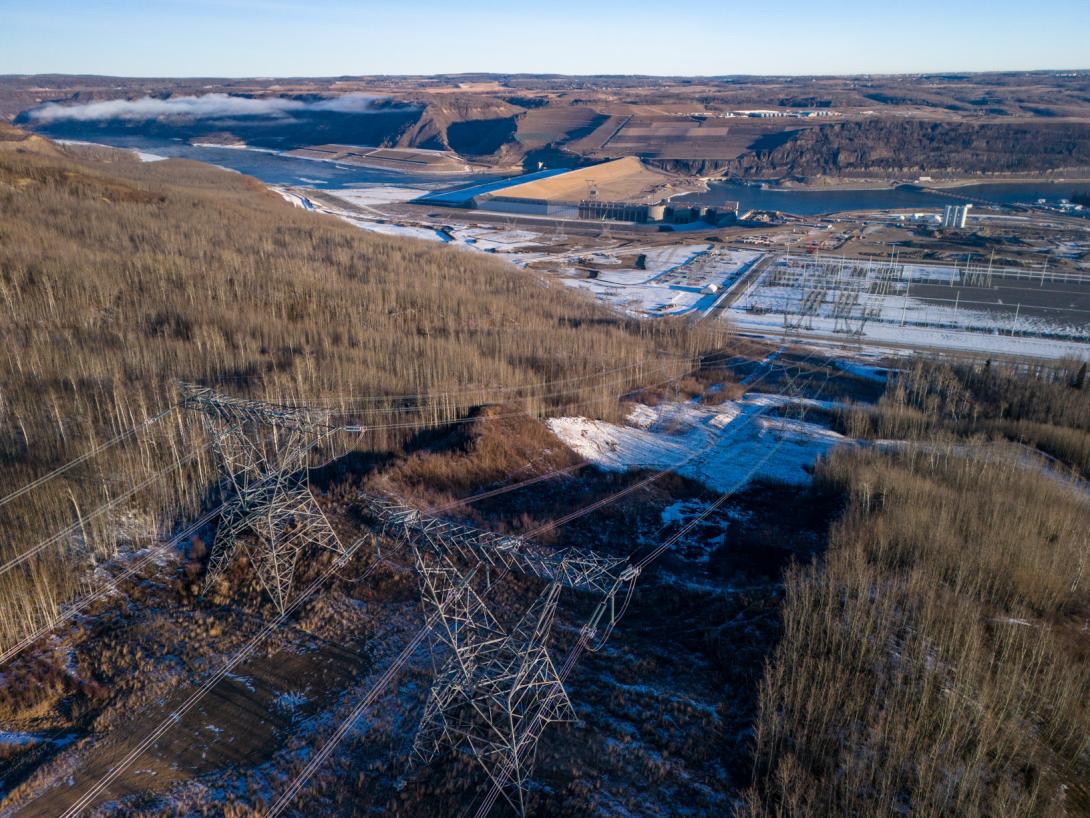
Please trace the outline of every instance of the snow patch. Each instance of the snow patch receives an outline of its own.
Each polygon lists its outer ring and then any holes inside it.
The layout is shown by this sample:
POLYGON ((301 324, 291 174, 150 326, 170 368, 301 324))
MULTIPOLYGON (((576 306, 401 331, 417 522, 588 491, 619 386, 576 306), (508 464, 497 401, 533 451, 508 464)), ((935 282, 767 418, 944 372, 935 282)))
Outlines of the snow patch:
POLYGON ((713 406, 690 403, 665 402, 656 406, 636 405, 623 425, 579 417, 554 418, 548 421, 549 428, 570 448, 603 469, 617 471, 641 468, 669 469, 722 493, 758 478, 790 484, 804 484, 810 481, 810 471, 817 459, 836 446, 849 442, 848 438, 819 425, 803 420, 770 416, 771 410, 792 404, 826 406, 826 402, 788 399, 784 396, 748 394, 739 401, 713 406))

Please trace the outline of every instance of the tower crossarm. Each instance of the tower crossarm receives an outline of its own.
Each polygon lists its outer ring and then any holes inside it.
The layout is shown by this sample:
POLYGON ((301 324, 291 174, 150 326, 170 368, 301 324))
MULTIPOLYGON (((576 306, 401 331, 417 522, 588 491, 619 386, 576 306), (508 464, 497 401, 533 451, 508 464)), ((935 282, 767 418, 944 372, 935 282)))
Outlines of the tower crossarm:
POLYGON ((184 408, 197 410, 225 424, 232 425, 240 423, 267 426, 283 429, 292 429, 309 432, 334 431, 333 412, 324 409, 301 406, 286 406, 255 400, 240 398, 216 392, 210 388, 182 382, 180 404, 184 408))
POLYGON ((437 553, 456 555, 466 560, 504 568, 551 583, 596 594, 607 594, 630 569, 627 559, 599 554, 591 550, 572 547, 554 549, 522 537, 502 535, 450 520, 425 514, 414 508, 389 500, 375 500, 370 503, 370 512, 384 529, 394 532, 419 547, 430 549, 437 553))

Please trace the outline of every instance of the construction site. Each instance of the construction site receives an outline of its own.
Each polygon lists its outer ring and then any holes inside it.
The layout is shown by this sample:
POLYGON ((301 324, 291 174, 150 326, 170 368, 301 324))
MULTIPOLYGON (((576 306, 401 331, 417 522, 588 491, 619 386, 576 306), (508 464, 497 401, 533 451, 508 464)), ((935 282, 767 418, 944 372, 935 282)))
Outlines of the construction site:
POLYGON ((974 77, 661 78, 494 75, 215 81, 0 77, 0 106, 65 142, 0 124, 0 288, 7 353, 0 367, 0 461, 0 818, 258 818, 380 815, 395 818, 794 818, 886 815, 1080 816, 1090 802, 1090 669, 1085 648, 1090 517, 1090 199, 1067 183, 1090 162, 1073 129, 1086 117, 1087 77, 1031 73, 974 77), (1024 192, 922 185, 1038 174, 1024 192))

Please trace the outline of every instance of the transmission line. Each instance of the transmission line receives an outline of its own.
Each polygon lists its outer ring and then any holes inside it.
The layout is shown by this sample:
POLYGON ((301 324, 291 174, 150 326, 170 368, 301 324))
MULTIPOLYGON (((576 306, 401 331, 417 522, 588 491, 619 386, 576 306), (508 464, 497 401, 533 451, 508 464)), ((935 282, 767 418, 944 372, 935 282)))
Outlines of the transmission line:
POLYGON ((158 472, 146 478, 128 490, 88 513, 64 529, 49 537, 5 563, 0 564, 0 577, 37 554, 78 531, 87 522, 94 519, 111 510, 176 469, 192 461, 213 444, 210 440, 204 445, 177 459, 172 463, 158 472))
MULTIPOLYGON (((193 706, 215 684, 213 680, 211 684, 207 683, 182 706, 186 709, 176 711, 147 738, 139 745, 120 763, 112 768, 97 784, 66 812, 65 816, 75 815, 86 806, 106 787, 134 762, 136 758, 158 740, 172 724, 177 722, 184 713, 193 706)), ((252 642, 230 661, 230 666, 218 677, 221 678, 241 661, 252 653, 253 647, 256 643, 275 630, 284 619, 314 593, 324 580, 341 568, 362 544, 363 539, 355 543, 333 562, 329 569, 316 580, 299 596, 285 607, 284 611, 260 633, 255 638, 252 642)), ((539 482, 544 476, 537 476, 522 483, 481 493, 479 497, 494 496, 501 493, 523 487, 523 485, 539 482)), ((448 504, 442 508, 445 509, 467 503, 479 498, 475 496, 448 504)), ((413 641, 417 644, 426 636, 427 628, 413 641)), ((390 667, 390 678, 399 668, 403 662, 390 667)), ((589 507, 586 513, 601 507, 603 503, 598 502, 589 507)), ((582 463, 577 466, 556 470, 557 473, 568 472, 582 463)), ((669 469, 663 470, 660 475, 667 473, 672 469, 677 468, 679 464, 675 464, 669 469)), ((365 577, 379 563, 375 563, 366 570, 365 577)), ((631 492, 623 491, 618 493, 622 496, 631 492)), ((567 522, 575 518, 568 514, 567 522)), ((542 529, 553 527, 553 525, 547 524, 542 529)), ((704 453, 703 449, 694 456, 704 453)), ((366 708, 360 708, 360 713, 366 708)), ((403 653, 407 656, 409 651, 403 653)), ((683 461, 681 465, 689 460, 683 461)), ((329 754, 325 753, 323 758, 329 754)))
POLYGON ((111 439, 95 446, 72 460, 33 480, 27 484, 0 499, 0 507, 4 506, 52 479, 68 471, 109 448, 131 437, 160 420, 172 411, 178 404, 172 404, 157 414, 134 426, 120 433, 111 439))
MULTIPOLYGON (((271 818, 280 815, 301 790, 305 783, 328 757, 354 724, 401 668, 418 645, 427 635, 432 625, 429 621, 368 691, 364 697, 289 786, 265 816, 271 818)), ((717 440, 704 450, 699 451, 678 463, 639 483, 643 485, 668 473, 718 445, 721 441, 717 440)), ((522 536, 528 538, 556 526, 550 522, 522 536)), ((764 363, 766 371, 762 376, 751 383, 759 382, 770 374, 773 367, 770 359, 764 363)), ((506 565, 489 587, 493 587, 506 576, 510 569, 506 565)), ((580 511, 585 514, 602 507, 606 503, 599 501, 580 511)), ((743 423, 751 423, 769 408, 765 407, 760 411, 748 417, 743 423)), ((617 499, 631 492, 625 488, 604 500, 617 499)), ((632 595, 634 585, 630 584, 626 600, 622 607, 623 614, 632 595)), ((796 365, 800 367, 815 356, 817 352, 812 352, 796 365)), ((564 522, 569 522, 580 515, 577 511, 565 516, 564 522)), ((771 451, 755 469, 762 465, 772 455, 771 451)), ((782 438, 776 448, 783 444, 782 438)), ((568 670, 561 675, 566 678, 568 670)))
MULTIPOLYGON (((640 571, 658 558, 708 517, 742 487, 760 467, 764 465, 783 444, 785 439, 781 437, 773 448, 739 480, 700 513, 635 564, 640 571)), ((594 648, 589 644, 594 636, 594 627, 588 624, 582 628, 578 639, 569 652, 558 673, 561 680, 565 682, 585 649, 596 650, 602 647, 620 618, 626 613, 633 594, 634 582, 629 587, 627 595, 619 615, 612 617, 605 634, 594 648)), ((503 792, 503 788, 517 767, 519 759, 516 755, 503 769, 487 793, 476 813, 474 818, 486 818, 503 792)), ((540 733, 549 720, 543 708, 539 708, 528 731, 540 733)), ((532 736, 530 741, 525 742, 519 747, 518 756, 530 752, 536 742, 532 736)), ((827 372, 818 394, 823 391, 830 378, 827 372)))
POLYGON ((221 505, 207 512, 197 520, 165 542, 149 548, 148 553, 128 566, 118 576, 107 579, 103 588, 65 606, 59 615, 0 654, 0 667, 27 647, 57 627, 60 623, 71 619, 111 591, 117 589, 118 584, 135 575, 156 558, 197 531, 215 517, 223 506, 221 505))

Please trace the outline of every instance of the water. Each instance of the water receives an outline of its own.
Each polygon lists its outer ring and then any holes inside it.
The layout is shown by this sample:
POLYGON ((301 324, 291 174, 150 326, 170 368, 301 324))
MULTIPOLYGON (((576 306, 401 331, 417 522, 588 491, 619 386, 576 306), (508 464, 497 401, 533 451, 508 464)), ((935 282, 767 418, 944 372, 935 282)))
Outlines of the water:
MULTIPOLYGON (((1090 196, 1090 184, 1036 182, 982 184, 949 189, 950 195, 938 195, 907 184, 893 189, 854 190, 781 190, 729 182, 710 182, 708 191, 678 197, 677 202, 712 205, 738 201, 741 210, 769 210, 809 216, 857 210, 904 209, 937 209, 947 204, 982 199, 1001 204, 1031 204, 1042 198, 1053 205, 1077 192, 1090 196)), ((426 175, 289 157, 269 151, 192 145, 182 140, 143 135, 125 135, 92 131, 88 133, 65 133, 66 137, 165 156, 206 162, 253 176, 266 184, 331 189, 370 185, 409 185, 433 189, 459 188, 504 178, 505 174, 426 175)))
POLYGON ((715 205, 731 201, 739 201, 740 211, 757 210, 779 211, 802 216, 808 216, 857 210, 914 209, 936 209, 948 204, 979 199, 1001 204, 1032 204, 1043 198, 1052 206, 1076 192, 1090 195, 1090 184, 1037 182, 980 184, 948 189, 949 195, 934 194, 908 184, 891 189, 855 190, 836 189, 822 190, 781 190, 728 182, 710 182, 708 191, 679 197, 676 201, 685 203, 715 205))
POLYGON ((496 174, 411 174, 379 168, 365 167, 291 157, 260 150, 192 145, 185 142, 144 136, 108 135, 95 134, 87 137, 71 136, 114 147, 134 149, 164 157, 189 159, 209 163, 252 176, 269 185, 298 186, 320 189, 332 189, 379 184, 435 188, 445 187, 495 179, 496 174))

